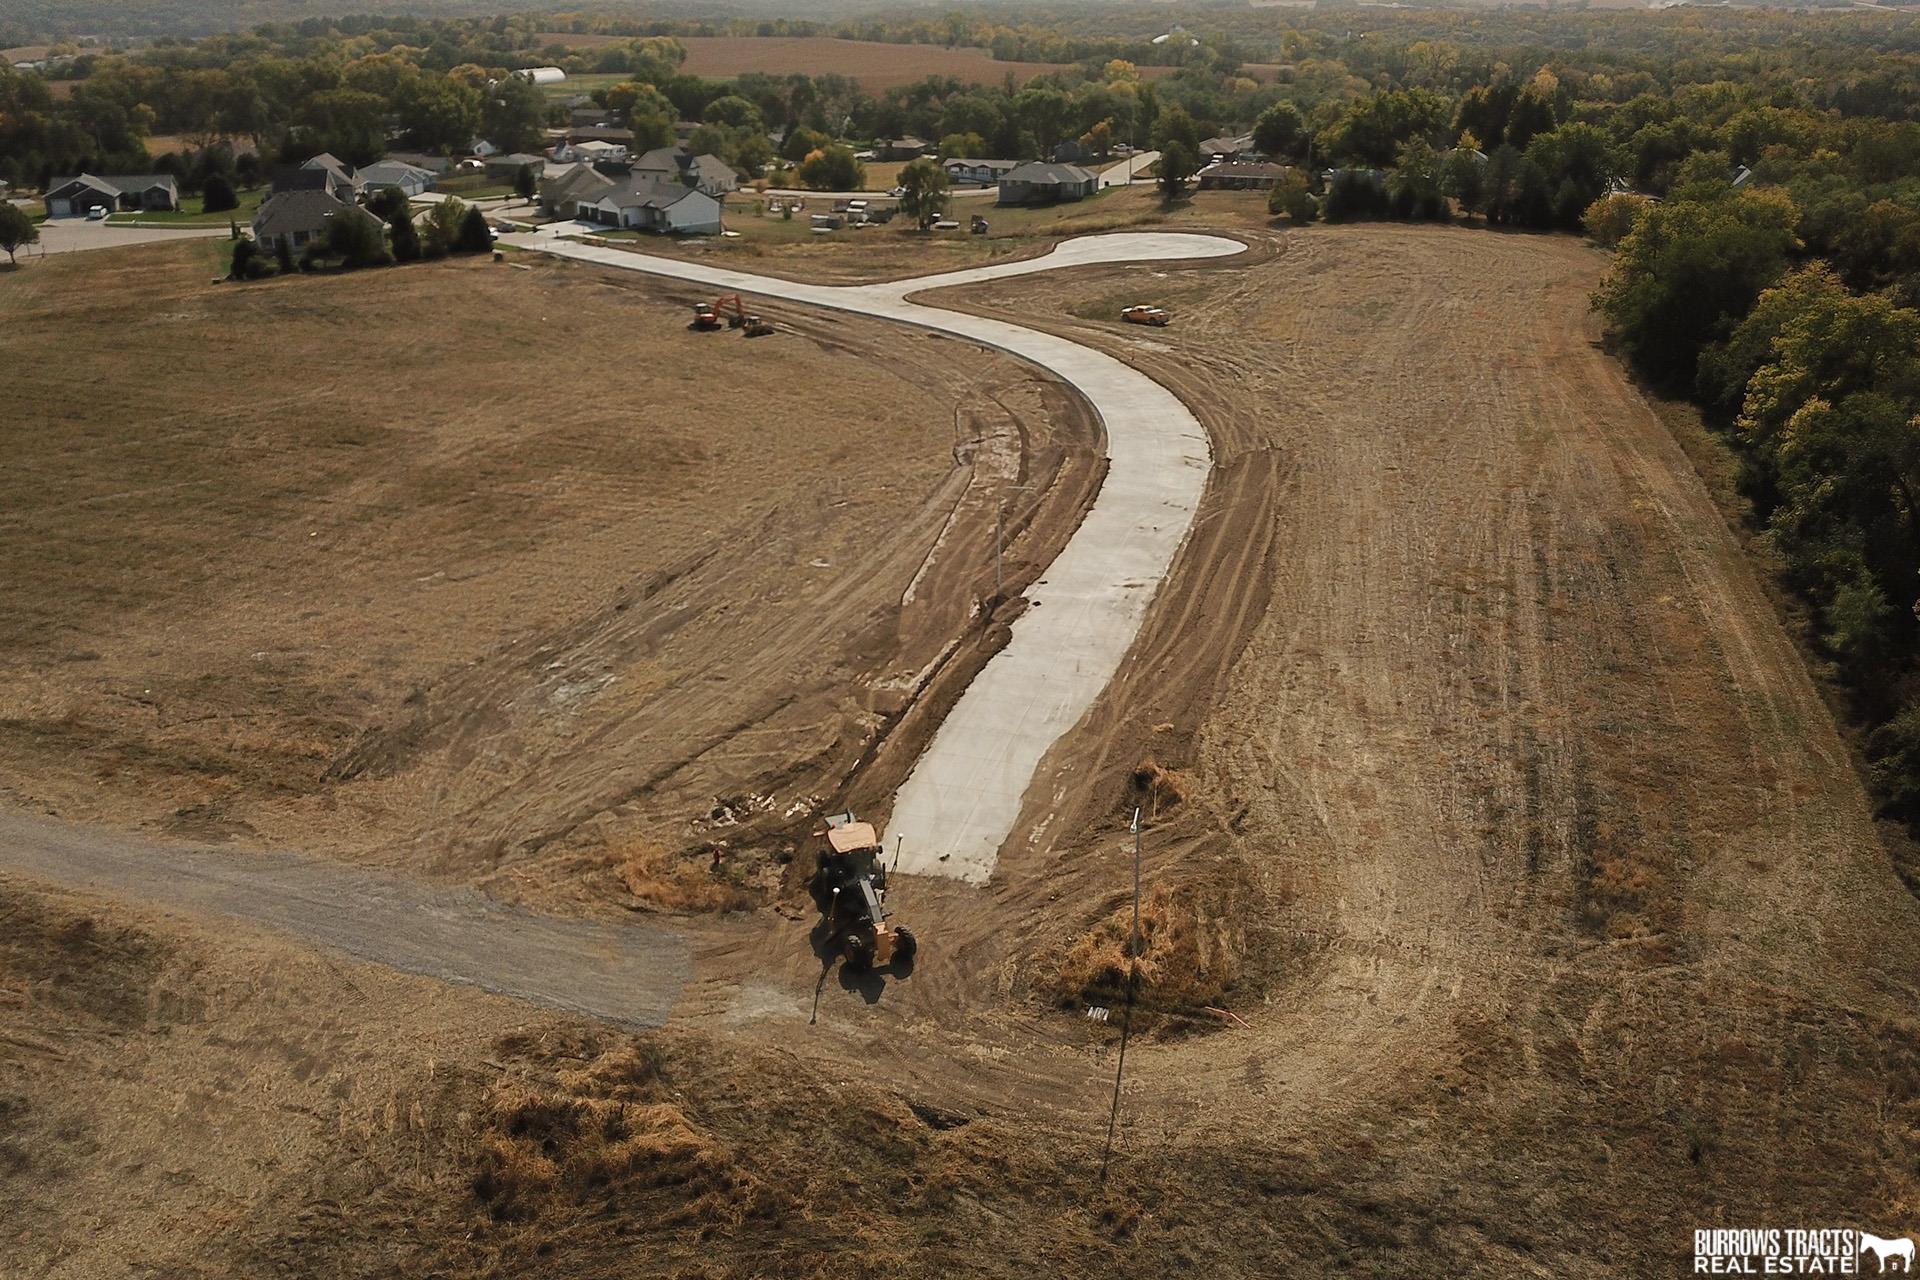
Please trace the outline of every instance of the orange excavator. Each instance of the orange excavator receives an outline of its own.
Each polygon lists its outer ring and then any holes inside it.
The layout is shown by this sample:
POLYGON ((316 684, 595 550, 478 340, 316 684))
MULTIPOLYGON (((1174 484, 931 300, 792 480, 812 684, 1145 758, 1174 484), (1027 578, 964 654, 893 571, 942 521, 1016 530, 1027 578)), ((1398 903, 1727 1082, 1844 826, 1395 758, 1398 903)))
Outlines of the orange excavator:
POLYGON ((689 328, 698 331, 718 331, 724 315, 728 328, 744 329, 746 337, 763 336, 774 333, 774 326, 757 315, 746 311, 740 295, 735 293, 720 296, 712 303, 695 303, 689 328))

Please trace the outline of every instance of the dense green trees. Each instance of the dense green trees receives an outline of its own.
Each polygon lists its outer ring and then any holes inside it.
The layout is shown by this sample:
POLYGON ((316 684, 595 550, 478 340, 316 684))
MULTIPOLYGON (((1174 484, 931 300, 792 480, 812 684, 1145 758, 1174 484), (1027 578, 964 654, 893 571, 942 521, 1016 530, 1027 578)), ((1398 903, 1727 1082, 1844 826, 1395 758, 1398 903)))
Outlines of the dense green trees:
POLYGON ((1618 247, 1616 262, 1595 298, 1627 354, 1657 382, 1683 388, 1692 386, 1699 354, 1708 344, 1723 339, 1786 268, 1788 255, 1795 246, 1795 207, 1777 192, 1725 192, 1712 199, 1675 199, 1647 208, 1618 247))

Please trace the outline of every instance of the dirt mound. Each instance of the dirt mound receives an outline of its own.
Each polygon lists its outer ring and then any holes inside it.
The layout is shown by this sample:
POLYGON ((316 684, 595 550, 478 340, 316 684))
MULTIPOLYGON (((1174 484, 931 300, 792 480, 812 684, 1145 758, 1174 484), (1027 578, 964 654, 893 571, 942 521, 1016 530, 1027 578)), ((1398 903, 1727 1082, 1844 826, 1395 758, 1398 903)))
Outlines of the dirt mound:
POLYGON ((1203 1014, 1208 1007, 1219 1007, 1242 975, 1248 947, 1248 914, 1254 902, 1245 880, 1229 872, 1183 876, 1177 869, 1145 886, 1140 907, 1138 953, 1130 958, 1134 903, 1126 896, 1065 950, 1050 986, 1054 1000, 1063 1007, 1114 1006, 1126 1000, 1130 968, 1137 973, 1136 1010, 1149 1014, 1203 1014))

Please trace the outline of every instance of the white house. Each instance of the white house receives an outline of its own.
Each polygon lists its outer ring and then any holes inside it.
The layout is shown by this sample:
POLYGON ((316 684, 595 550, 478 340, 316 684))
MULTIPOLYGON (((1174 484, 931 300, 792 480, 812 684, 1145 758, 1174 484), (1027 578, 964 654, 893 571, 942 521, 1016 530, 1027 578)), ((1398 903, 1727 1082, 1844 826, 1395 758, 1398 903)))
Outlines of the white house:
POLYGON ((670 181, 663 181, 635 173, 625 185, 608 192, 581 194, 575 206, 576 218, 602 225, 667 234, 717 234, 722 230, 720 200, 705 192, 670 181))
POLYGON ((1020 167, 1020 161, 997 159, 953 158, 944 162, 944 167, 950 182, 955 184, 994 185, 1007 173, 1020 167))

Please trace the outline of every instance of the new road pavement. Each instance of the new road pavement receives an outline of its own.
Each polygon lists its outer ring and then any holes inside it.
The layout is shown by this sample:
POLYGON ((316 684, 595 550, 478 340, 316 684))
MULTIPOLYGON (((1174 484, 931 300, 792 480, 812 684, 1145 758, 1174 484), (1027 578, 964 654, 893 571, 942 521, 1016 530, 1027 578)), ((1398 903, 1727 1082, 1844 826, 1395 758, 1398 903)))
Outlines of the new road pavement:
POLYGON ((554 255, 694 282, 721 291, 737 291, 883 318, 971 339, 1030 360, 1074 386, 1100 415, 1107 438, 1109 472, 1090 512, 1043 578, 1025 593, 1030 606, 1013 625, 1010 643, 985 666, 949 714, 898 794, 888 834, 903 840, 900 870, 985 883, 1017 822, 1023 798, 1046 751, 1082 718, 1116 672, 1194 519, 1212 461, 1204 428, 1171 392, 1120 361, 1067 339, 917 301, 908 294, 1082 265, 1219 257, 1243 252, 1242 243, 1221 237, 1175 233, 1123 233, 1070 239, 1045 256, 879 285, 837 286, 804 284, 561 238, 582 228, 563 226, 502 238, 503 243, 554 255))

